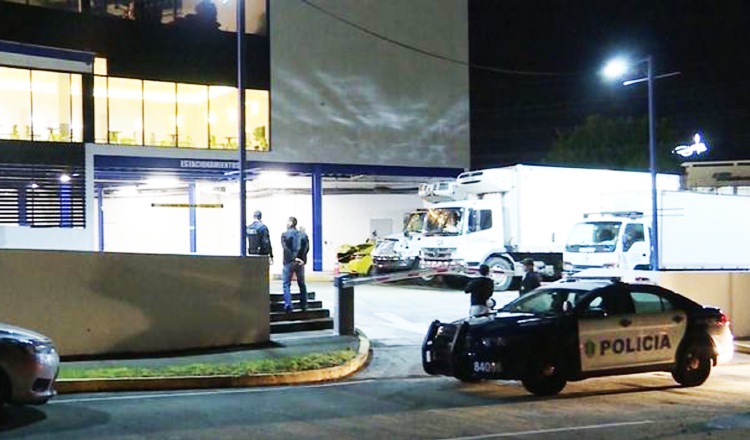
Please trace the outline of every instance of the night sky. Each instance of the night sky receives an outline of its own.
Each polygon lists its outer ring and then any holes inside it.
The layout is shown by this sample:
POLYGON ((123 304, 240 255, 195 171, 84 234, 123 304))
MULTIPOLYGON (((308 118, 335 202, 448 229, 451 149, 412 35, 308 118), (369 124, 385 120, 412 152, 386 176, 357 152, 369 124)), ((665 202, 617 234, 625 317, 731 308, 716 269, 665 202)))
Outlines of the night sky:
POLYGON ((470 50, 472 169, 520 163, 537 163, 543 160, 558 130, 568 130, 583 121, 586 116, 597 113, 610 117, 647 116, 647 83, 625 86, 603 80, 599 72, 608 59, 616 55, 629 55, 633 60, 652 55, 655 75, 680 71, 681 75, 655 80, 655 114, 658 119, 667 118, 686 144, 697 130, 702 133, 712 151, 701 160, 750 159, 750 1, 742 0, 596 0, 470 0, 470 50), (503 73, 492 69, 519 71, 519 73, 503 73))

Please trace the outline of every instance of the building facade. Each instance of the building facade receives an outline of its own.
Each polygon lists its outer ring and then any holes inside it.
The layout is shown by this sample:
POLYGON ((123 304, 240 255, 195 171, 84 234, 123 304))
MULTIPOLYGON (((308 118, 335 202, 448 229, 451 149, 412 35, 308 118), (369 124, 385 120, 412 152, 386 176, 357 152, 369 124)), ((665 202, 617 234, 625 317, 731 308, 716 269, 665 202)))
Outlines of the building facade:
MULTIPOLYGON (((110 0, 68 3, 49 0, 0 1, 0 160, 4 177, 0 182, 0 247, 237 255, 239 251, 238 161, 239 123, 236 12, 235 2, 110 0)), ((262 209, 274 235, 281 233, 286 216, 295 215, 312 231, 314 267, 319 270, 328 265, 337 244, 366 239, 373 225, 395 224, 390 229, 400 230, 400 215, 418 202, 414 185, 421 179, 453 177, 469 165, 468 30, 466 1, 436 0, 343 1, 246 0, 243 73, 248 210, 262 209)))

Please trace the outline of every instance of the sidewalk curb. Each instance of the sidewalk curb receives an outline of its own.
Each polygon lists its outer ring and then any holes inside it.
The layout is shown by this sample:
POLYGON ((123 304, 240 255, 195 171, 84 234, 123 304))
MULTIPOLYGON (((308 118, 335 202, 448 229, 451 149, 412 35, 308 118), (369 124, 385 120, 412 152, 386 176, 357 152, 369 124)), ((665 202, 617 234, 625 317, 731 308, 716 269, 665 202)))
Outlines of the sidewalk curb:
POLYGON ((340 380, 358 371, 367 364, 371 356, 370 342, 363 333, 358 331, 359 343, 359 350, 353 359, 343 365, 316 370, 274 374, 264 374, 248 376, 197 376, 175 377, 135 378, 88 379, 58 379, 54 385, 59 394, 98 392, 174 390, 189 389, 254 387, 307 384, 340 380))

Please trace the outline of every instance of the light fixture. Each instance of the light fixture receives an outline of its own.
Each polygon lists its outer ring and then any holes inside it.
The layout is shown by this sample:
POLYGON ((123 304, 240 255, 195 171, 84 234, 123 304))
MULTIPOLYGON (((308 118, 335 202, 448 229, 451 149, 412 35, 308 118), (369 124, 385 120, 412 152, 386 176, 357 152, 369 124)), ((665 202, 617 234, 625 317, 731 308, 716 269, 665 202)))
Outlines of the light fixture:
POLYGON ((674 148, 672 152, 685 158, 693 156, 698 156, 708 151, 708 146, 703 142, 701 137, 699 133, 696 133, 693 137, 693 144, 689 145, 681 145, 674 148))
POLYGON ((71 180, 71 176, 68 174, 63 174, 59 177, 59 181, 62 183, 69 183, 71 180))
POLYGON ((622 77, 629 69, 630 63, 624 58, 615 58, 608 62, 602 70, 602 74, 607 78, 612 79, 617 79, 622 77))

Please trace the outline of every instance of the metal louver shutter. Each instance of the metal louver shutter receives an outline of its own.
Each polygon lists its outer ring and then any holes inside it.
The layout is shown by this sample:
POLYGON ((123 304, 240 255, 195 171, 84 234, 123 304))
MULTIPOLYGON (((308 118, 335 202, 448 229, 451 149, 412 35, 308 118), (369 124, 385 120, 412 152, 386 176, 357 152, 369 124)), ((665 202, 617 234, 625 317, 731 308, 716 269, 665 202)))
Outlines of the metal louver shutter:
POLYGON ((39 145, 3 145, 0 149, 0 224, 36 227, 86 227, 86 218, 85 169, 83 163, 82 149, 77 146, 61 145, 40 146, 39 145))

